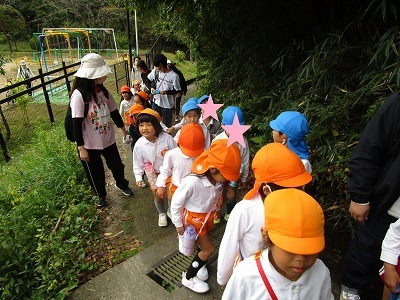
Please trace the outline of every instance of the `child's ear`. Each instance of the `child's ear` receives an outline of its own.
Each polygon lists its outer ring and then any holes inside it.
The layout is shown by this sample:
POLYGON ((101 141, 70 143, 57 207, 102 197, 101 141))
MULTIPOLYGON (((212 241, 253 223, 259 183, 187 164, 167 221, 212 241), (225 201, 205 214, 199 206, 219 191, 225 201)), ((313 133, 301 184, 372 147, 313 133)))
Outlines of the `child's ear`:
POLYGON ((262 187, 263 194, 266 196, 272 191, 268 188, 267 184, 264 184, 262 187))
POLYGON ((270 238, 269 237, 268 231, 267 231, 265 227, 262 227, 261 230, 262 239, 265 246, 268 247, 272 246, 273 244, 270 238))

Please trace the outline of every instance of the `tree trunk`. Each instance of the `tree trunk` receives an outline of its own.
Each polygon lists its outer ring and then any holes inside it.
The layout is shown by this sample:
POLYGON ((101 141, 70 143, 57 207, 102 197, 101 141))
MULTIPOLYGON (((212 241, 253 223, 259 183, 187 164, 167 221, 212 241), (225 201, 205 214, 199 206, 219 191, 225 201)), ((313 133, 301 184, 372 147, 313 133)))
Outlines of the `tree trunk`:
POLYGON ((9 45, 10 51, 10 53, 13 53, 11 39, 9 35, 10 34, 6 34, 6 37, 9 45))

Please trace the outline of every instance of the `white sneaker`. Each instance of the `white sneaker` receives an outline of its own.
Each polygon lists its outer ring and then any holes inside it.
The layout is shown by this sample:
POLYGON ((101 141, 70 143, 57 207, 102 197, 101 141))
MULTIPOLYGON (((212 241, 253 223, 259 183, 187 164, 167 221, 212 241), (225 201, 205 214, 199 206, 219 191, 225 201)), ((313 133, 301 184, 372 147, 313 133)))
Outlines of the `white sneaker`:
POLYGON ((142 188, 146 188, 147 186, 145 182, 143 181, 142 180, 141 187, 142 188))
POLYGON ((167 218, 166 214, 164 213, 160 213, 159 215, 159 219, 158 224, 160 227, 164 227, 168 225, 167 218))
POLYGON ((340 295, 340 300, 359 300, 361 299, 359 295, 359 291, 356 289, 354 289, 348 288, 342 285, 342 287, 340 295))
POLYGON ((196 276, 188 280, 187 278, 186 280, 186 272, 183 272, 182 275, 182 284, 186 287, 197 293, 204 293, 208 291, 210 289, 209 288, 208 284, 202 281, 196 276))
POLYGON ((203 267, 199 269, 196 276, 201 280, 204 281, 208 280, 209 276, 208 271, 206 267, 206 265, 203 266, 203 267))

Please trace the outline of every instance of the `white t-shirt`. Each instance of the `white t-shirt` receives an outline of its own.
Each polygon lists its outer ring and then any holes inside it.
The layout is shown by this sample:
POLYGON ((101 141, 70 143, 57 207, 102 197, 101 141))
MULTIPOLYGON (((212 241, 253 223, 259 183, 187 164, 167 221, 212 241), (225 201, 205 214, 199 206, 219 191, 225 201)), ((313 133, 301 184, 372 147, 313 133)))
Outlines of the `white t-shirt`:
POLYGON ((70 104, 71 108, 72 118, 85 118, 82 124, 82 128, 84 143, 84 148, 89 149, 102 150, 116 142, 115 138, 114 127, 111 121, 110 111, 111 112, 117 109, 117 104, 111 94, 109 92, 108 99, 107 99, 102 91, 97 93, 98 103, 93 100, 89 102, 89 107, 87 116, 84 116, 84 102, 81 94, 76 88, 71 96, 70 104))
POLYGON ((235 262, 236 254, 239 253, 242 259, 249 257, 262 248, 262 239, 260 230, 264 225, 265 220, 264 213, 264 204, 260 194, 256 193, 251 199, 242 200, 236 204, 229 217, 226 227, 219 249, 218 255, 217 280, 220 285, 226 285, 233 271, 233 267, 235 262))
POLYGON ((163 163, 164 157, 167 151, 172 149, 177 146, 173 138, 169 135, 163 132, 161 132, 155 143, 151 142, 144 137, 140 137, 135 144, 133 151, 133 171, 135 176, 136 182, 143 180, 144 164, 147 162, 151 162, 156 173, 160 173, 160 168, 163 163))
POLYGON ((397 265, 399 256, 400 256, 400 220, 399 218, 396 222, 391 224, 387 232, 382 244, 382 250, 380 258, 383 261, 393 265, 397 265))
MULTIPOLYGON (((158 70, 158 80, 156 83, 156 90, 162 91, 169 90, 174 90, 179 91, 181 90, 179 76, 172 70, 168 71, 170 72, 164 73, 158 70)), ((174 108, 174 95, 165 95, 157 94, 153 96, 153 101, 159 106, 163 108, 174 108)), ((155 79, 155 68, 149 73, 148 78, 149 80, 154 81, 155 79)))
MULTIPOLYGON (((317 259, 313 266, 309 270, 305 271, 297 281, 292 281, 283 276, 273 267, 268 258, 268 248, 262 252, 260 259, 264 271, 274 292, 278 299, 293 300, 335 300, 331 290, 331 282, 330 273, 328 269, 321 260, 317 259)), ((238 264, 233 273, 231 278, 228 283, 222 296, 222 300, 249 300, 272 299, 267 290, 258 269, 253 255, 238 264)))

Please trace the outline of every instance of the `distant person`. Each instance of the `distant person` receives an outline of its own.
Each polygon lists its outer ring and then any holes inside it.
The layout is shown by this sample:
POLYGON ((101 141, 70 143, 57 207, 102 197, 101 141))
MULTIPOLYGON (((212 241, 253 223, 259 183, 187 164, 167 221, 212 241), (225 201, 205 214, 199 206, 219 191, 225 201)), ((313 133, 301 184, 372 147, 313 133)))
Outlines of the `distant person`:
MULTIPOLYGON (((150 71, 145 61, 143 60, 139 60, 136 64, 137 68, 140 73, 141 79, 140 78, 142 89, 143 90, 144 90, 146 86, 145 85, 146 80, 147 82, 147 77, 149 73, 150 75, 150 71)), ((147 93, 150 93, 150 90, 148 90, 147 93)))
POLYGON ((141 58, 140 56, 134 56, 134 60, 132 65, 131 76, 131 86, 133 86, 133 82, 136 80, 141 81, 141 73, 138 69, 137 64, 137 62, 142 59, 141 58))
POLYGON ((136 79, 134 81, 133 79, 131 90, 132 94, 134 94, 141 91, 141 81, 140 81, 136 79))
POLYGON ((334 300, 331 288, 331 279, 329 270, 322 261, 318 259, 318 254, 325 248, 324 227, 324 213, 318 202, 301 190, 291 188, 271 192, 264 201, 265 214, 265 226, 261 229, 262 239, 266 249, 261 251, 239 263, 235 269, 224 291, 222 300, 257 299, 265 299, 334 300))
POLYGON ((180 105, 182 97, 182 96, 186 95, 187 91, 188 90, 186 81, 182 72, 176 67, 176 63, 172 63, 171 60, 167 60, 167 68, 173 70, 179 77, 181 89, 181 91, 175 95, 175 122, 179 122, 180 105))
POLYGON ((152 108, 160 113, 162 117, 163 122, 168 128, 171 127, 174 104, 174 96, 181 91, 179 76, 172 70, 167 69, 167 57, 162 54, 157 54, 154 58, 154 64, 155 68, 150 73, 147 78, 146 86, 150 89, 153 95, 153 99, 152 108))
POLYGON ((114 129, 110 119, 120 128, 124 136, 128 134, 123 121, 119 113, 117 104, 113 97, 103 85, 106 79, 108 74, 112 73, 111 69, 100 55, 91 52, 83 57, 78 71, 74 74, 75 78, 70 94, 70 102, 73 125, 73 130, 78 150, 80 160, 85 170, 87 178, 93 190, 99 198, 97 206, 102 207, 107 206, 106 195, 106 191, 105 172, 102 157, 104 157, 106 164, 111 171, 116 182, 115 187, 121 191, 126 196, 131 196, 133 193, 129 186, 129 182, 125 179, 124 172, 124 167, 116 145, 114 129), (88 114, 84 115, 85 107, 85 103, 88 103, 88 114))
MULTIPOLYGON (((21 60, 20 63, 17 73, 17 79, 27 80, 28 79, 35 76, 34 75, 34 74, 26 63, 25 60, 21 60)), ((31 88, 32 84, 31 80, 26 83, 26 89, 27 89, 31 88)), ((27 94, 32 95, 32 91, 27 94)))

